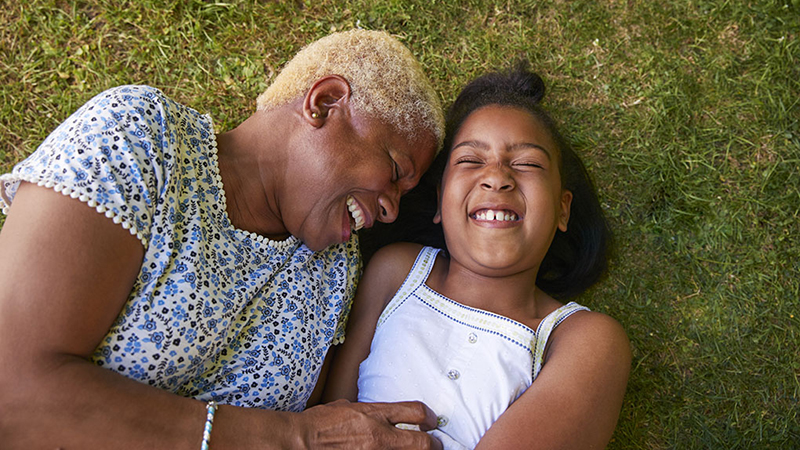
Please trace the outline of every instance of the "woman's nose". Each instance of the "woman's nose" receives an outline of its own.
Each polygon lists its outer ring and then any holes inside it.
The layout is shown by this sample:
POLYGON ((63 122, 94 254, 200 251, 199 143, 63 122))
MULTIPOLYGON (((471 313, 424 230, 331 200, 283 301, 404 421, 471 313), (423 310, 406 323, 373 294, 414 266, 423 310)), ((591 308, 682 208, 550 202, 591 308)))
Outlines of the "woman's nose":
POLYGON ((379 209, 377 219, 381 222, 390 223, 395 221, 399 212, 400 192, 396 189, 391 192, 382 194, 378 198, 379 209))

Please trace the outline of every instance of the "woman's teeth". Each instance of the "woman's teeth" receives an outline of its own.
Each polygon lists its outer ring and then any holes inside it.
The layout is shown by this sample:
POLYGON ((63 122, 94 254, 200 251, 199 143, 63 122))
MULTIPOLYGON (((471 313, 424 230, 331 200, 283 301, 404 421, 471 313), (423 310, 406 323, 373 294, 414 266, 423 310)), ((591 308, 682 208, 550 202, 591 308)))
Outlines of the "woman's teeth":
POLYGON ((364 214, 357 203, 352 196, 348 196, 346 200, 347 207, 354 221, 354 225, 353 230, 357 231, 364 227, 364 214))
POLYGON ((482 210, 474 214, 474 218, 478 220, 495 221, 514 221, 518 220, 518 216, 514 212, 501 210, 482 210))

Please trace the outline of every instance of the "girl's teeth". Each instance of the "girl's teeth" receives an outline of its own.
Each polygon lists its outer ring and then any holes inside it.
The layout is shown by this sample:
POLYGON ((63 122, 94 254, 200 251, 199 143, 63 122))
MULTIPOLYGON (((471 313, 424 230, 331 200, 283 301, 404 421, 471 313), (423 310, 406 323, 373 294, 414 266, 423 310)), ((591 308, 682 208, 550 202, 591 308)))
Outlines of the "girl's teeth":
POLYGON ((483 210, 476 214, 475 218, 479 220, 496 221, 514 221, 518 220, 517 215, 512 212, 505 211, 483 210))

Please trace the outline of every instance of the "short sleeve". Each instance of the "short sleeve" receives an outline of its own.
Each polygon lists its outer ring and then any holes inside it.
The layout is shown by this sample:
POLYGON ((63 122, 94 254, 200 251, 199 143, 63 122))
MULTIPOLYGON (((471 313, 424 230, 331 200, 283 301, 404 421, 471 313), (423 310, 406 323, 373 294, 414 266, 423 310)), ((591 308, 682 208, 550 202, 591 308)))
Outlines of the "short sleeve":
POLYGON ((167 113, 168 101, 158 89, 145 86, 121 86, 101 93, 85 104, 52 132, 32 155, 14 167, 11 173, 0 176, 0 205, 5 213, 13 200, 20 182, 24 181, 47 187, 80 200, 130 231, 146 244, 149 240, 153 213, 164 176, 164 149, 170 145, 169 135, 165 132, 169 118, 167 113))
POLYGON ((342 244, 346 260, 346 282, 340 315, 336 326, 332 343, 334 346, 344 342, 347 323, 352 304, 354 299, 358 282, 362 273, 362 263, 358 241, 358 236, 354 233, 350 240, 346 243, 342 244))

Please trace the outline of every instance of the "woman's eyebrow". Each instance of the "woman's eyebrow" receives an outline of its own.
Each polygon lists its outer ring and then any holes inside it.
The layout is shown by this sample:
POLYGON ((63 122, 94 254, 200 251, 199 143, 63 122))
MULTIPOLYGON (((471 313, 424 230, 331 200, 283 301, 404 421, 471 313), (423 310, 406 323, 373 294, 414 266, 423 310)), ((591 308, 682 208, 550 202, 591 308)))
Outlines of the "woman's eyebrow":
MULTIPOLYGON (((540 145, 528 142, 518 142, 506 146, 506 151, 510 152, 527 149, 537 149, 544 153, 548 159, 552 159, 551 152, 540 145)), ((491 148, 488 143, 478 140, 470 140, 461 142, 454 146, 453 149, 454 150, 460 147, 468 147, 483 151, 487 151, 491 148)))

